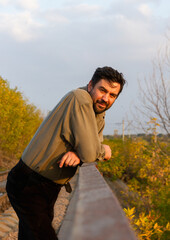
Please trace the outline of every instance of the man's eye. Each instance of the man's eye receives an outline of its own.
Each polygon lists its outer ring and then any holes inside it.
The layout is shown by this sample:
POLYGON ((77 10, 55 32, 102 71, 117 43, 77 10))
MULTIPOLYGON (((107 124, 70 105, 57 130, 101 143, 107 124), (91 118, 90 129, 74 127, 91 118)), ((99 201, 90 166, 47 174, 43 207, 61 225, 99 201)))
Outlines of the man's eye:
POLYGON ((106 92, 107 91, 103 88, 100 88, 101 93, 102 92, 106 92))
POLYGON ((112 97, 110 98, 116 98, 117 96, 113 94, 109 95, 112 97))

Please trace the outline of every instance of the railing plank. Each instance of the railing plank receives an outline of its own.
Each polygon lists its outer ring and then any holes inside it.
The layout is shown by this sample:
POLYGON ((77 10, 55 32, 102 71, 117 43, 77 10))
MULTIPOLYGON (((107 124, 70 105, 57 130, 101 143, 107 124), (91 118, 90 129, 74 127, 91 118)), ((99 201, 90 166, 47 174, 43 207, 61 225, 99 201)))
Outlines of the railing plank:
POLYGON ((68 207, 65 217, 59 232, 59 239, 62 240, 135 240, 137 239, 129 224, 129 223, 117 199, 111 190, 108 186, 104 179, 96 168, 94 164, 84 164, 80 169, 78 183, 73 196, 68 207))

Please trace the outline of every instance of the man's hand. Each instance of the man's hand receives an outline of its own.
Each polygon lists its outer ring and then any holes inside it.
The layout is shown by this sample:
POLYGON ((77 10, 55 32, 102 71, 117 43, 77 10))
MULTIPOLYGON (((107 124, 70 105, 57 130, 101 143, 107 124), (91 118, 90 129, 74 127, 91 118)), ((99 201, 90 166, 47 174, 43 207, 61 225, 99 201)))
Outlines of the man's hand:
POLYGON ((111 153, 112 155, 110 146, 103 144, 103 145, 105 149, 105 155, 104 160, 109 160, 111 157, 111 153))
POLYGON ((65 154, 64 155, 61 160, 59 164, 59 167, 62 168, 64 164, 67 168, 67 166, 71 166, 73 167, 77 166, 80 162, 80 160, 76 154, 77 153, 73 152, 70 151, 65 154))

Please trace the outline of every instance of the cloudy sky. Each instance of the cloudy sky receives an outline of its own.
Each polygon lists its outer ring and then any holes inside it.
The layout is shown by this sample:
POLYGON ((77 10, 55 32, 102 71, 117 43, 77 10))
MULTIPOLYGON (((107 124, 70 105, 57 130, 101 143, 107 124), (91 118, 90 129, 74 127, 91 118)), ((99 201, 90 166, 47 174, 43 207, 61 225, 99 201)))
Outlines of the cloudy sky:
POLYGON ((170 26, 170 0, 164 0, 73 0, 0 0, 0 75, 9 81, 11 87, 17 87, 31 103, 33 103, 45 113, 52 109, 59 100, 67 91, 87 84, 96 68, 104 66, 111 66, 124 74, 128 84, 112 108, 107 113, 105 134, 112 134, 115 127, 121 131, 121 123, 123 119, 126 119, 130 109, 136 101, 138 93, 138 79, 141 80, 151 74, 152 68, 152 61, 156 56, 158 51, 165 43, 165 36, 170 26))

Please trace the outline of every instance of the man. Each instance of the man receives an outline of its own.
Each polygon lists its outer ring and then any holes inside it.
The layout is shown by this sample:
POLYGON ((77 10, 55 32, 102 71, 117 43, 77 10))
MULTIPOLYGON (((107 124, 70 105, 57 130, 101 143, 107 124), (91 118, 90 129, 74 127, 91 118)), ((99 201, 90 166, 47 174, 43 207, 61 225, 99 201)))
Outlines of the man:
POLYGON ((104 126, 104 121, 105 111, 110 108, 122 90, 125 82, 122 74, 115 70, 109 67, 97 68, 92 78, 87 87, 72 91, 65 95, 57 105, 50 113, 42 123, 29 144, 23 153, 20 161, 11 171, 8 176, 7 185, 7 192, 11 203, 19 218, 19 231, 18 240, 56 240, 57 238, 54 230, 51 225, 53 217, 53 208, 59 192, 62 186, 66 186, 67 191, 69 191, 69 181, 74 175, 78 166, 85 162, 93 162, 97 160, 101 161, 110 159, 111 155, 111 150, 109 146, 102 144, 103 138, 102 134, 104 126))

